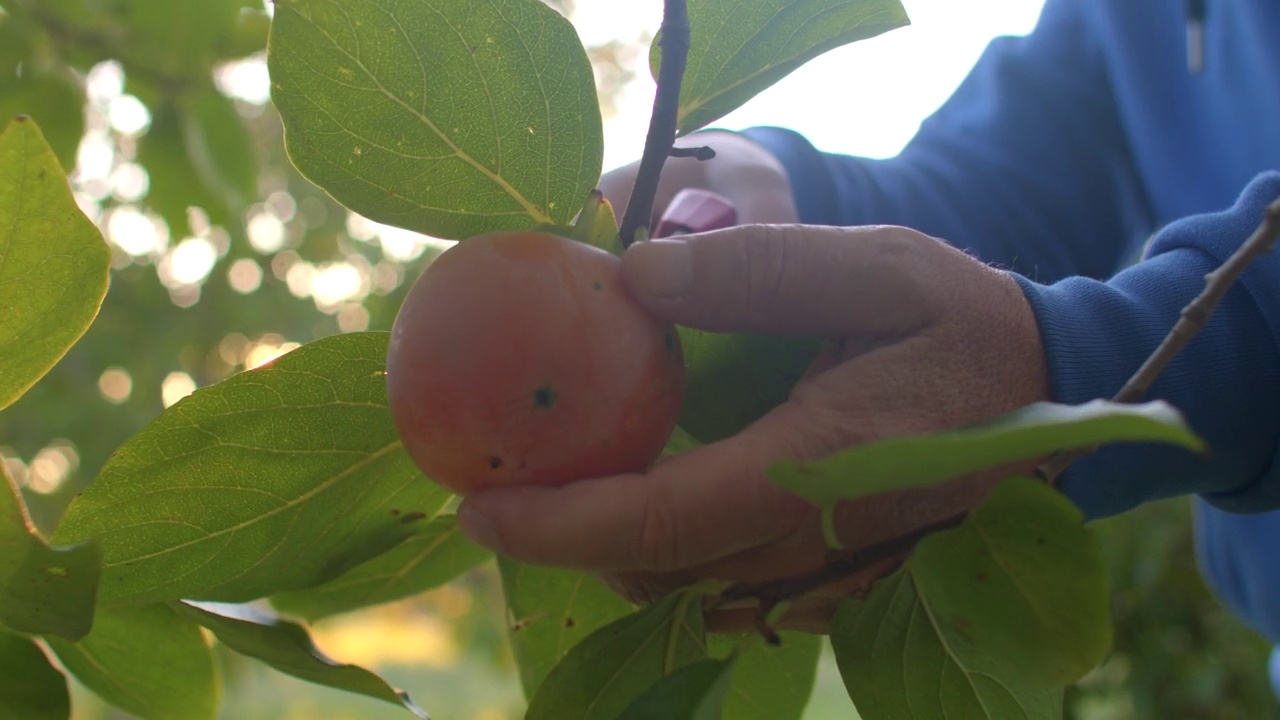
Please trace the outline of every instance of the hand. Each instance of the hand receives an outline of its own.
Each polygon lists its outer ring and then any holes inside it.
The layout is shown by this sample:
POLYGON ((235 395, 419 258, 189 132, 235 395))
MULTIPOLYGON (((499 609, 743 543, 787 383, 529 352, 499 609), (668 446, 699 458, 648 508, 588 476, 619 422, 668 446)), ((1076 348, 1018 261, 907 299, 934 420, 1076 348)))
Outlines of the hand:
MULTIPOLYGON (((730 200, 738 211, 738 224, 784 224, 797 222, 797 213, 788 176, 781 163, 770 153, 752 141, 738 134, 719 131, 707 131, 679 139, 675 145, 686 147, 709 146, 717 152, 713 161, 671 157, 664 164, 654 206, 654 219, 661 217, 670 202, 679 191, 686 188, 696 188, 714 191, 730 200)), ((639 165, 638 161, 606 173, 601 179, 599 188, 614 206, 617 217, 622 218, 635 181, 639 165)))
MULTIPOLYGON (((487 490, 468 497, 459 509, 462 529, 474 540, 518 561, 583 569, 600 575, 623 595, 642 603, 702 578, 755 582, 792 576, 821 567, 825 556, 818 509, 767 482, 763 470, 779 458, 814 459, 849 446, 881 438, 946 429, 982 420, 1050 397, 1042 346, 1033 314, 1015 280, 934 239, 898 226, 851 228, 751 225, 634 245, 623 256, 623 277, 638 300, 657 315, 674 322, 710 330, 827 337, 827 346, 784 403, 733 437, 677 455, 643 473, 584 480, 558 488, 524 487, 487 490)), ((837 532, 848 547, 862 547, 896 537, 974 506, 1000 474, 958 480, 935 488, 887 494, 843 504, 837 514, 837 532)), ((889 568, 889 564, 798 601, 780 627, 824 632, 837 600, 889 568)), ((708 620, 717 629, 740 629, 751 616, 730 608, 708 620)))

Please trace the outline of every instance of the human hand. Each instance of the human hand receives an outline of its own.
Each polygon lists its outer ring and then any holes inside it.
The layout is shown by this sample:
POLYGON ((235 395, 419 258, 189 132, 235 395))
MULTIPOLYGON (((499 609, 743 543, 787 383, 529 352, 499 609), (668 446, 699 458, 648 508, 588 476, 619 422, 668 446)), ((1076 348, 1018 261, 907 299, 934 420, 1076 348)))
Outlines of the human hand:
MULTIPOLYGON (((654 220, 661 217, 676 194, 686 188, 697 188, 716 192, 731 201, 737 211, 738 224, 784 224, 797 222, 797 214, 789 179, 781 163, 770 153, 752 141, 738 134, 719 131, 708 131, 681 138, 675 144, 679 147, 709 146, 717 153, 715 159, 709 163, 692 158, 670 157, 664 163, 654 205, 654 220)), ((638 161, 604 173, 598 187, 613 205, 619 218, 623 216, 640 166, 638 161)))
MULTIPOLYGON (((814 459, 874 439, 940 430, 976 422, 1049 397, 1050 393, 1038 326, 1015 280, 932 238, 904 228, 747 225, 670 240, 637 243, 624 254, 622 275, 638 301, 664 320, 709 330, 826 337, 829 341, 787 401, 733 437, 677 455, 644 472, 580 481, 555 488, 525 486, 487 490, 465 498, 458 515, 467 536, 517 561, 591 570, 632 601, 645 602, 703 578, 755 583, 819 569, 827 556, 817 508, 769 483, 764 469, 779 459, 814 459)), ((939 487, 880 495, 844 504, 837 510, 836 531, 846 547, 857 548, 892 539, 976 505, 999 474, 957 480, 939 487)), ((823 632, 838 600, 891 567, 891 563, 798 600, 779 627, 823 632)), ((750 628, 753 610, 727 608, 708 618, 716 630, 750 628)))

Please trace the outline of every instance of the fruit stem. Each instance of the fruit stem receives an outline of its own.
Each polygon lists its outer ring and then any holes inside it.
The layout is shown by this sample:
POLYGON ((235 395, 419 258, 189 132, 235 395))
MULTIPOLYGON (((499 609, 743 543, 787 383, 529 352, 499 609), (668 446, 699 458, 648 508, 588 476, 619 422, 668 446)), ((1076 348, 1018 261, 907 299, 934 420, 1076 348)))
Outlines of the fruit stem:
POLYGON ((647 238, 662 168, 674 144, 678 127, 678 114, 681 84, 686 66, 690 40, 690 31, 686 0, 664 0, 664 14, 659 37, 660 61, 656 94, 645 144, 636 179, 620 228, 621 241, 624 249, 639 239, 638 231, 644 230, 647 238))

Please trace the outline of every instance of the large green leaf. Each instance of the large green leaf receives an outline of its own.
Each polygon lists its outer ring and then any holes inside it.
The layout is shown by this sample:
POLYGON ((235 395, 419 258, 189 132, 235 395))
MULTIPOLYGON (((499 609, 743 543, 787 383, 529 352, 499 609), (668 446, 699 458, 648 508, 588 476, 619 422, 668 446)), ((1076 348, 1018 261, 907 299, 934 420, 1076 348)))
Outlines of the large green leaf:
POLYGON ((277 0, 268 51, 274 101, 284 120, 289 157, 306 176, 346 206, 374 220, 448 239, 462 239, 489 230, 528 228, 540 223, 565 224, 576 214, 599 178, 603 153, 602 128, 591 66, 570 22, 539 0, 491 0, 481 3, 450 0, 387 0, 377 3, 347 3, 340 0, 277 0))
MULTIPOLYGON (((783 631, 780 645, 776 646, 761 642, 753 642, 738 655, 728 693, 723 706, 723 720, 800 720, 813 690, 822 646, 822 636, 783 631)), ((709 653, 714 657, 726 657, 741 644, 741 637, 732 635, 710 635, 708 639, 709 653)))
POLYGON ((0 632, 0 717, 18 720, 67 720, 70 716, 70 703, 66 680, 59 671, 52 667, 41 649, 31 640, 0 632))
POLYGON ((101 554, 95 543, 87 542, 71 547, 48 547, 35 533, 18 490, 0 462, 0 624, 25 633, 58 635, 76 641, 89 632, 92 625, 101 564, 101 554))
POLYGON ((214 720, 218 701, 218 680, 212 653, 198 625, 181 617, 166 605, 147 605, 134 607, 102 609, 97 615, 92 633, 76 644, 52 637, 46 640, 64 667, 85 686, 112 704, 144 720, 214 720))
POLYGON ((331 337, 306 345, 271 363, 196 392, 170 408, 117 450, 94 482, 71 505, 54 537, 62 543, 96 538, 105 552, 100 602, 118 604, 185 598, 237 602, 324 583, 414 535, 414 524, 434 518, 450 495, 423 477, 403 449, 386 404, 384 369, 386 333, 360 333, 331 337))
POLYGON ((417 533, 391 550, 359 565, 334 580, 313 588, 280 594, 271 598, 272 605, 282 612, 311 621, 332 615, 409 597, 444 584, 493 556, 489 551, 469 541, 459 530, 455 514, 446 514, 418 527, 417 533))
POLYGON ((526 720, 613 720, 653 684, 689 664, 706 658, 706 651, 700 593, 696 591, 682 591, 671 595, 660 602, 615 621, 593 633, 571 649, 549 674, 531 699, 526 720))
MULTIPOLYGON (((908 25, 907 15, 899 0, 736 0, 688 0, 691 39, 678 112, 678 131, 687 134, 724 116, 810 60, 834 48, 908 25)), ((660 61, 660 36, 652 44, 650 60, 655 79, 660 61)))
POLYGON ((1032 479, 1014 478, 997 487, 987 504, 975 511, 961 527, 926 537, 901 571, 875 585, 866 600, 846 603, 833 619, 832 640, 841 674, 859 711, 866 717, 1058 718, 1061 713, 1061 689, 1100 663, 1110 648, 1111 634, 1108 589, 1101 554, 1079 511, 1059 493, 1032 479))
POLYGON ((699 442, 708 443, 731 436, 787 399, 792 388, 816 357, 821 347, 821 341, 814 339, 709 332, 685 327, 679 327, 687 371, 685 395, 679 420, 680 427, 699 442))
POLYGON ((575 645, 602 627, 629 614, 634 608, 595 577, 578 571, 521 564, 499 556, 498 563, 511 625, 510 639, 525 695, 531 698, 548 674, 575 645))
POLYGON ((642 693, 620 716, 620 720, 669 720, 673 718, 684 720, 721 720, 724 716, 724 707, 734 669, 736 658, 714 659, 708 658, 691 663, 662 678, 642 693))
POLYGON ((1154 442, 1175 444, 1193 450, 1203 450, 1203 442, 1193 433, 1177 410, 1161 400, 1135 405, 1098 400, 1075 406, 1040 402, 989 421, 957 430, 917 436, 894 438, 854 447, 811 463, 783 461, 768 469, 771 481, 820 506, 829 507, 841 499, 851 499, 878 493, 941 483, 976 471, 1004 466, 1017 461, 1034 459, 1058 451, 1116 442, 1154 442))
POLYGON ((106 293, 111 254, 97 229, 77 207, 60 164, 33 120, 18 118, 9 123, 0 140, 0 409, 10 405, 61 359, 91 324, 106 293))
POLYGON ((414 715, 425 720, 429 716, 412 702, 406 693, 394 689, 375 674, 357 666, 335 662, 316 648, 304 628, 245 606, 229 608, 218 608, 221 612, 178 602, 174 607, 178 613, 211 630, 222 644, 239 653, 262 661, 275 669, 306 681, 375 698, 404 708, 414 715), (233 616, 228 610, 236 611, 233 616))

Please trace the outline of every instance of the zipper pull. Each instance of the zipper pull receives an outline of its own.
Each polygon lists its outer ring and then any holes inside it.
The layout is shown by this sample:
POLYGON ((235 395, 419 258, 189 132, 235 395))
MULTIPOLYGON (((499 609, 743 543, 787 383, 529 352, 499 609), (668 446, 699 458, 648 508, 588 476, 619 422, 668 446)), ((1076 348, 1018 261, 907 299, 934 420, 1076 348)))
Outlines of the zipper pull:
POLYGON ((1203 68, 1204 60, 1203 45, 1204 25, 1206 0, 1186 0, 1186 38, 1188 71, 1193 75, 1199 75, 1203 68))

